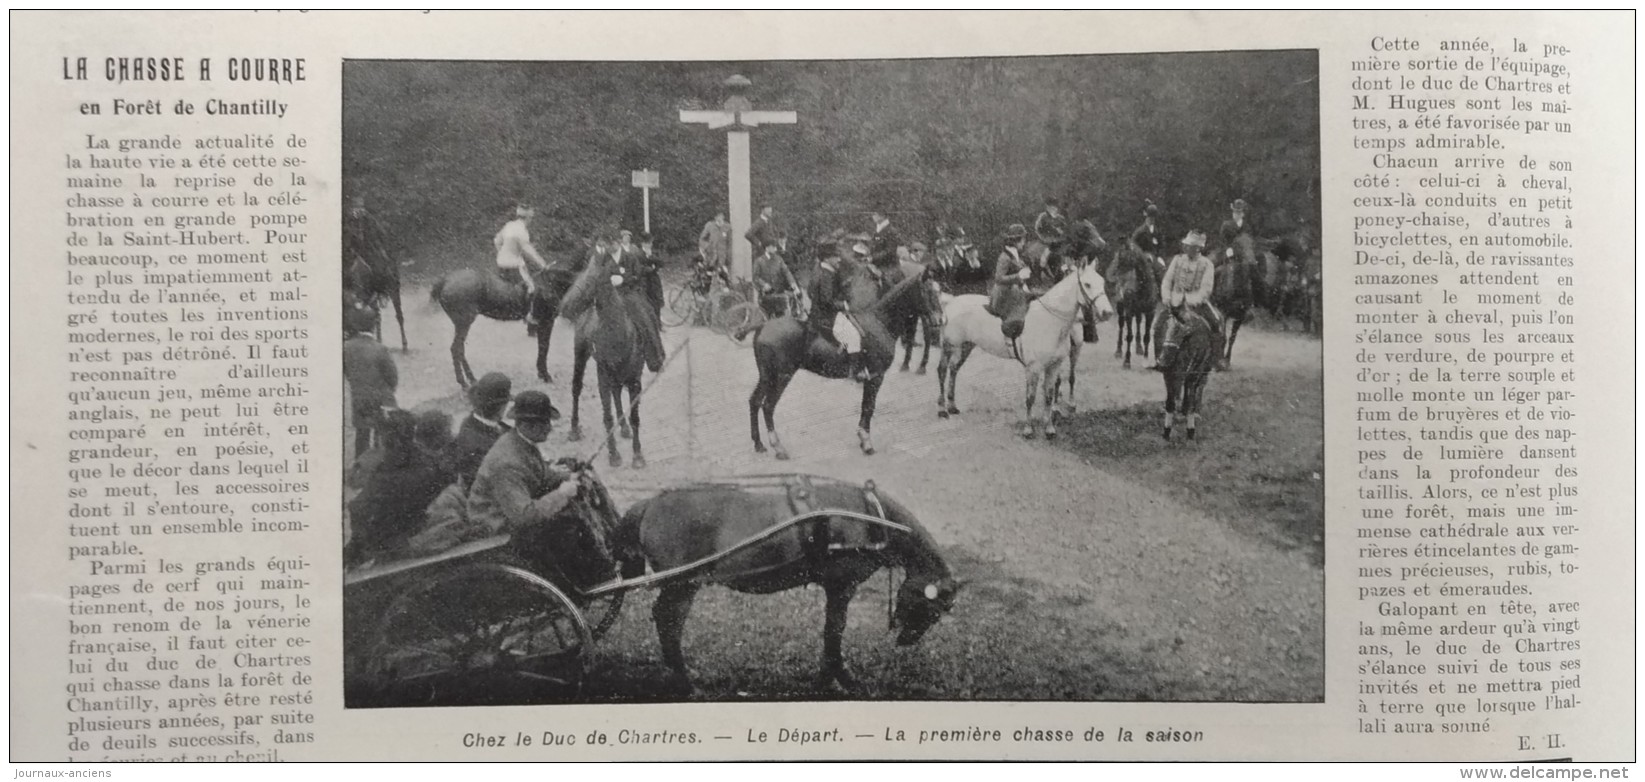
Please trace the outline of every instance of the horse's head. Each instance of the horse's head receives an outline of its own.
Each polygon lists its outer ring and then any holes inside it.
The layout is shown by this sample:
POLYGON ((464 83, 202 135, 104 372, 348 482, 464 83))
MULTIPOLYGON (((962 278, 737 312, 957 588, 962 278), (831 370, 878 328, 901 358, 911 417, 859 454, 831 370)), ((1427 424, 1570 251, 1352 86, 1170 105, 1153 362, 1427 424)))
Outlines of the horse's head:
POLYGON ((956 596, 963 584, 950 576, 932 579, 920 578, 910 575, 902 584, 897 595, 891 625, 899 631, 896 642, 900 646, 916 645, 930 629, 953 607, 956 596))
POLYGON ((921 272, 920 293, 920 314, 930 326, 939 328, 945 325, 945 313, 942 287, 940 277, 933 268, 927 268, 921 272))
POLYGON ((1096 262, 1088 262, 1077 270, 1077 280, 1080 304, 1088 309, 1099 322, 1105 321, 1115 313, 1107 292, 1105 280, 1098 270, 1096 262))
POLYGON ((614 284, 607 262, 610 259, 606 256, 594 256, 565 292, 559 304, 559 315, 574 322, 591 306, 598 306, 601 300, 610 294, 614 284))

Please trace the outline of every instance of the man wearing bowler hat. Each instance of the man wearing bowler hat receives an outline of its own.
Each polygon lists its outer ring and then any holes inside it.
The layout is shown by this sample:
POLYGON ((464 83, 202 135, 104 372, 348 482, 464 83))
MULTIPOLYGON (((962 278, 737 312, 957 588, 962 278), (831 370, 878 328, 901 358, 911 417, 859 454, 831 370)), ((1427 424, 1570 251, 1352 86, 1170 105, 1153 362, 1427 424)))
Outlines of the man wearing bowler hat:
POLYGON ((513 534, 547 526, 577 493, 577 482, 568 474, 554 468, 542 457, 538 445, 546 441, 559 412, 543 392, 526 390, 515 397, 513 406, 514 428, 497 439, 480 464, 469 493, 468 510, 470 518, 489 527, 493 533, 513 534))
POLYGON ((513 428, 502 420, 502 415, 511 398, 511 380, 503 373, 491 372, 480 378, 467 392, 473 411, 461 423, 457 434, 446 450, 444 459, 447 469, 451 471, 465 489, 472 483, 483 459, 498 439, 513 428))

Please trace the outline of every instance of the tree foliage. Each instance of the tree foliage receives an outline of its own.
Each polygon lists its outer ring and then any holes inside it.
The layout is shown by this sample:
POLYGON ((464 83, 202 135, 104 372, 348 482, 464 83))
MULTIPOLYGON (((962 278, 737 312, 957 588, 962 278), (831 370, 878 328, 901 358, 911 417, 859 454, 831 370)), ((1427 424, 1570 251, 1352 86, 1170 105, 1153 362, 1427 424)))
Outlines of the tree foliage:
POLYGON ((725 206, 725 134, 678 122, 678 109, 720 107, 725 77, 738 72, 752 79, 755 107, 797 110, 800 124, 757 129, 752 143, 754 203, 774 205, 790 234, 806 238, 837 227, 866 231, 868 209, 884 208, 910 237, 929 236, 938 221, 956 223, 978 238, 994 237, 1010 222, 1030 223, 1046 196, 1058 197, 1114 239, 1131 231, 1146 197, 1161 205, 1164 231, 1214 230, 1232 198, 1247 199, 1266 234, 1319 224, 1319 123, 1317 54, 1311 50, 922 60, 709 62, 349 62, 344 71, 344 183, 349 195, 364 195, 409 257, 439 267, 475 262, 491 253, 491 236, 521 199, 538 206, 538 243, 563 248, 596 230, 640 226, 640 198, 630 184, 630 170, 660 170, 663 186, 652 194, 652 228, 665 248, 691 247, 701 225, 725 206))

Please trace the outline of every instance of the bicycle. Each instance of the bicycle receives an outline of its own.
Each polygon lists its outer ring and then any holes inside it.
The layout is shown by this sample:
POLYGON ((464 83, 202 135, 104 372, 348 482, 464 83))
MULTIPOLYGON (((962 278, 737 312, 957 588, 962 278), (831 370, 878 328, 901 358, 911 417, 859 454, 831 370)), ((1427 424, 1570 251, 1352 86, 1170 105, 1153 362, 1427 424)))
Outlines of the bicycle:
MULTIPOLYGON (((753 336, 764 323, 770 318, 757 299, 740 303, 725 311, 724 317, 725 323, 724 333, 735 345, 746 346, 750 344, 753 336)), ((799 321, 804 321, 807 314, 806 301, 799 291, 787 291, 778 295, 784 300, 783 315, 792 317, 799 321)))
POLYGON ((723 269, 711 269, 699 259, 695 264, 691 280, 684 286, 676 287, 667 294, 661 319, 664 326, 673 327, 689 324, 693 326, 707 326, 723 333, 722 316, 725 311, 747 300, 744 295, 734 289, 723 269))

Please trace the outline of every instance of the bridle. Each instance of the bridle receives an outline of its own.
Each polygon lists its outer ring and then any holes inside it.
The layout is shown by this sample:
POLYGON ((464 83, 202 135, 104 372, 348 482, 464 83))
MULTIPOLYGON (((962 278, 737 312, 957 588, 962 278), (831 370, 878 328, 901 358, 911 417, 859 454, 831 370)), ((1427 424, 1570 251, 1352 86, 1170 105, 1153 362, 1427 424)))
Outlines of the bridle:
POLYGON ((1079 277, 1084 267, 1080 267, 1069 274, 1074 278, 1078 301, 1073 311, 1065 314, 1052 309, 1045 301, 1045 296, 1033 300, 1054 317, 1063 322, 1071 322, 1077 318, 1080 307, 1090 308, 1094 307, 1095 297, 1086 294, 1083 282, 1079 277))

